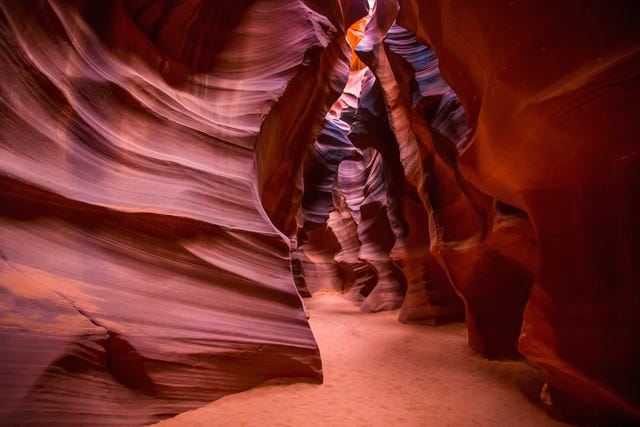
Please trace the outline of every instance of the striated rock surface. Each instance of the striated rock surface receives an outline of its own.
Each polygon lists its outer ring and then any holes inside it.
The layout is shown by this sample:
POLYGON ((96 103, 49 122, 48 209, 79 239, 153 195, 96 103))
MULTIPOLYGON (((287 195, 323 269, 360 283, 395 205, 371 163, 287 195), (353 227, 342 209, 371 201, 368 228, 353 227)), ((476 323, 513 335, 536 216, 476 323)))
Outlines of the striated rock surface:
MULTIPOLYGON (((420 166, 406 162, 407 170, 415 176, 423 176, 423 196, 429 216, 430 250, 466 303, 466 316, 470 346, 490 358, 517 357, 516 346, 522 320, 522 312, 532 284, 536 245, 535 235, 527 216, 517 209, 502 209, 504 204, 482 193, 459 174, 457 162, 458 151, 464 148, 467 133, 466 116, 455 94, 439 75, 437 59, 431 49, 419 43, 412 33, 398 25, 393 25, 384 38, 385 54, 399 88, 410 88, 409 93, 399 92, 399 100, 409 113, 405 115, 408 125, 405 150, 410 150, 413 137, 422 160, 420 166)), ((399 124, 403 124, 404 113, 399 113, 399 124)), ((391 87, 387 92, 392 97, 394 92, 391 87)))
POLYGON ((404 279, 389 256, 395 240, 390 221, 389 207, 392 203, 389 196, 394 191, 385 178, 385 156, 373 147, 357 146, 351 140, 351 131, 360 107, 361 96, 366 96, 376 80, 367 68, 360 68, 356 65, 350 73, 345 91, 332 107, 316 140, 306 158, 303 168, 304 196, 300 205, 298 233, 296 237, 297 247, 292 257, 301 263, 306 289, 311 293, 327 288, 344 291, 347 297, 360 303, 362 311, 376 311, 396 308, 401 305, 404 293, 404 279))
POLYGON ((600 3, 514 1, 491 4, 482 1, 378 0, 368 15, 364 0, 129 1, 43 0, 28 2, 0 0, 0 325, 0 425, 139 425, 172 415, 278 376, 322 378, 319 355, 300 298, 328 289, 340 291, 366 312, 400 308, 399 321, 437 324, 465 316, 469 345, 488 358, 526 357, 543 369, 547 382, 542 394, 551 414, 584 423, 640 422, 640 317, 640 227, 639 92, 640 56, 639 8, 631 1, 600 3))
MULTIPOLYGON (((640 10, 634 2, 619 1, 611 4, 566 2, 450 2, 402 0, 398 22, 416 33, 418 38, 433 47, 439 58, 442 73, 460 98, 468 115, 470 134, 458 159, 459 174, 482 192, 500 201, 497 212, 530 218, 537 240, 537 262, 520 262, 534 267, 534 283, 525 308, 519 351, 542 368, 549 384, 544 396, 553 413, 587 423, 640 421, 640 352, 639 281, 640 237, 638 225, 640 177, 638 107, 640 64, 640 33, 637 29, 640 10)), ((493 273, 496 264, 484 263, 485 268, 475 273, 493 273)), ((514 242, 513 251, 524 261, 521 244, 514 242)), ((514 270, 505 277, 523 275, 514 270)), ((486 298, 501 297, 491 292, 486 298)))
POLYGON ((291 139, 309 134, 344 87, 350 57, 344 30, 367 12, 364 4, 356 1, 310 2, 277 0, 228 2, 54 1, 0 2, 0 61, 3 69, 0 102, 0 310, 0 423, 50 425, 139 425, 175 414, 277 376, 322 378, 319 355, 291 275, 288 241, 271 222, 272 204, 259 200, 277 196, 277 179, 264 189, 265 176, 282 173, 279 157, 288 143, 282 123, 274 129, 272 117, 286 113, 291 139), (313 98, 313 104, 301 103, 301 87, 313 98))
POLYGON ((385 94, 381 80, 365 66, 373 56, 363 54, 362 46, 370 45, 372 38, 380 36, 384 30, 379 28, 379 22, 388 10, 383 8, 351 27, 349 41, 364 63, 357 59, 351 61, 351 70, 345 91, 326 116, 324 125, 306 158, 301 175, 304 186, 304 196, 301 201, 293 255, 294 275, 303 294, 311 294, 325 288, 343 290, 346 296, 358 302, 362 311, 374 311, 404 307, 399 318, 403 321, 427 321, 433 323, 459 316, 464 308, 434 256, 429 253, 428 215, 420 200, 414 184, 406 179, 395 134, 389 122, 385 94))

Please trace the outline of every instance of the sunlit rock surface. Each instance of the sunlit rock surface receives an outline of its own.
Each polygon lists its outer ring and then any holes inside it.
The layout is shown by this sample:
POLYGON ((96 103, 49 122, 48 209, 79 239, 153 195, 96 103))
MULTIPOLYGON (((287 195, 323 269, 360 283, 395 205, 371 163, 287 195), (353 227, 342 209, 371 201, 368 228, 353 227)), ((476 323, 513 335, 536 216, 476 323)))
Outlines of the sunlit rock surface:
POLYGON ((471 132, 458 161, 460 174, 481 191, 502 202, 498 211, 529 217, 536 232, 538 244, 533 287, 525 309, 519 349, 529 360, 542 367, 549 385, 544 397, 554 413, 590 423, 640 420, 640 341, 640 262, 640 202, 639 116, 640 34, 637 27, 640 11, 635 1, 603 2, 451 2, 402 0, 398 23, 417 33, 419 39, 434 47, 444 77, 456 92, 466 110, 471 132))
MULTIPOLYGON (((313 129, 343 89, 351 53, 344 38, 344 29, 367 12, 361 2, 245 1, 198 2, 194 1, 48 1, 1 1, 0 60, 2 71, 0 118, 0 286, 0 424, 77 425, 136 425, 167 417, 277 376, 322 378, 319 355, 290 272, 289 242, 272 223, 259 198, 271 192, 261 177, 280 163, 263 154, 277 155, 287 146, 274 145, 268 124, 269 117, 284 110, 288 121, 313 129), (294 87, 318 94, 311 106, 288 94, 294 87)), ((287 175, 282 188, 295 188, 287 175)))
MULTIPOLYGON (((333 106, 326 118, 325 123, 304 164, 304 196, 300 208, 300 229, 296 239, 298 247, 293 256, 301 262, 306 287, 310 293, 327 288, 343 290, 347 297, 360 303, 362 311, 375 311, 398 308, 402 303, 405 291, 404 278, 390 256, 395 238, 390 222, 392 218, 389 209, 393 203, 390 197, 395 190, 388 185, 384 154, 372 146, 358 145, 352 141, 352 128, 360 111, 361 95, 366 97, 376 80, 368 69, 351 71, 349 81, 342 96, 333 106)), ((386 123, 384 106, 379 119, 386 123)))
MULTIPOLYGON (((429 223, 427 210, 421 203, 415 185, 406 179, 395 131, 390 122, 384 85, 376 74, 365 66, 376 54, 365 54, 362 46, 369 46, 371 38, 384 32, 378 27, 382 8, 370 17, 361 21, 349 31, 349 42, 358 54, 351 64, 351 70, 345 90, 325 118, 325 122, 302 167, 304 195, 301 201, 293 255, 294 275, 303 294, 310 294, 326 288, 342 290, 346 297, 359 303, 362 311, 376 311, 404 307, 399 318, 403 321, 426 321, 432 323, 459 317, 463 314, 463 306, 445 273, 429 250, 429 223)), ((438 77, 436 62, 432 59, 431 64, 438 77)))

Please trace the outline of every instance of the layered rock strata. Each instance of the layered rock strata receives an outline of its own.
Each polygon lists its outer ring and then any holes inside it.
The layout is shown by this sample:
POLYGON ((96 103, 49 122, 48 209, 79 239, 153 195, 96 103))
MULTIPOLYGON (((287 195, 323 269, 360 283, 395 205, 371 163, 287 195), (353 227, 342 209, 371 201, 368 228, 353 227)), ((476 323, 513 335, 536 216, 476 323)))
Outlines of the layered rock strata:
POLYGON ((34 2, 0 1, 0 57, 3 73, 0 101, 0 341, 0 424, 141 425, 194 407, 277 376, 322 378, 319 355, 299 298, 327 288, 340 291, 367 312, 401 307, 399 320, 437 323, 465 315, 470 347, 491 358, 524 356, 542 368, 548 383, 542 395, 552 414, 585 423, 640 422, 639 269, 640 168, 638 139, 639 9, 630 0, 611 4, 564 2, 443 2, 431 0, 379 0, 368 17, 365 3, 355 0, 128 1, 42 0, 34 2))
POLYGON ((319 355, 290 272, 288 240, 274 227, 260 200, 262 185, 275 164, 264 156, 265 146, 272 157, 281 150, 269 134, 269 117, 282 111, 302 128, 313 128, 342 90, 348 73, 349 53, 343 32, 367 11, 360 2, 246 1, 232 2, 54 1, 1 2, 0 57, 3 73, 0 101, 0 243, 1 253, 0 372, 0 423, 43 425, 141 425, 197 406, 276 376, 322 378, 319 355), (313 105, 286 107, 294 87, 317 95, 313 105))
POLYGON ((343 291, 348 297, 360 303, 363 311, 375 311, 400 307, 404 293, 404 279, 390 257, 395 238, 390 223, 389 204, 393 190, 385 179, 384 155, 373 147, 357 147, 349 138, 359 107, 361 92, 367 93, 376 80, 367 68, 351 71, 350 78, 344 93, 333 106, 326 118, 325 123, 304 164, 304 195, 299 211, 300 225, 296 240, 298 246, 293 255, 294 260, 299 260, 303 268, 303 276, 310 293, 329 287, 343 291))
POLYGON ((344 92, 326 116, 325 123, 303 165, 304 196, 301 201, 293 255, 294 272, 300 289, 306 295, 325 288, 343 290, 346 296, 360 303, 362 311, 375 311, 403 306, 400 316, 401 321, 427 321, 432 323, 461 316, 463 308, 445 273, 429 250, 428 214, 420 200, 415 185, 406 179, 395 134, 390 125, 384 91, 379 79, 359 58, 368 63, 369 56, 363 55, 361 47, 370 43, 372 28, 377 30, 380 10, 351 29, 350 43, 357 51, 359 59, 352 60, 350 77, 344 92))

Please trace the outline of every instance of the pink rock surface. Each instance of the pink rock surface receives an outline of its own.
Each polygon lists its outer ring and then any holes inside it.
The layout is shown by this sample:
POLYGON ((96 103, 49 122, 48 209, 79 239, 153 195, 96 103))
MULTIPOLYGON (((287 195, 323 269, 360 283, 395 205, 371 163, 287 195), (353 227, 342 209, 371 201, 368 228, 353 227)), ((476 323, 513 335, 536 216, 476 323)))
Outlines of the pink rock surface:
MULTIPOLYGON (((285 104, 288 92, 301 85, 321 94, 317 109, 332 105, 326 88, 339 63, 349 61, 342 51, 344 29, 367 11, 359 2, 246 1, 234 2, 50 1, 1 3, 0 61, 2 68, 0 131, 0 206, 1 290, 0 422, 4 424, 73 425, 139 425, 183 411, 278 376, 322 378, 319 355, 290 272, 288 241, 272 223, 260 201, 260 174, 269 163, 261 157, 263 144, 270 144, 267 119, 285 104)), ((316 116, 297 106, 286 114, 312 125, 316 116)))

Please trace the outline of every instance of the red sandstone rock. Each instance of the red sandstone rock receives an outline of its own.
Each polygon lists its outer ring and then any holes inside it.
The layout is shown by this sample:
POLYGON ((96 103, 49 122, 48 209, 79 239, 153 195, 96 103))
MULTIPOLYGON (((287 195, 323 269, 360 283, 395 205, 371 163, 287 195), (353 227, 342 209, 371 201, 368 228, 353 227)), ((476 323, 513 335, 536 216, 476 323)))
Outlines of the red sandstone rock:
POLYGON ((400 320, 437 323, 460 314, 464 302, 470 345, 488 357, 518 357, 516 348, 544 370, 549 387, 544 392, 552 413, 586 422, 640 421, 638 319, 640 176, 637 116, 639 57, 638 9, 631 1, 608 4, 407 0, 379 0, 369 20, 360 1, 98 1, 1 2, 0 64, 3 71, 0 102, 0 342, 0 424, 141 424, 194 407, 275 376, 321 377, 319 356, 297 294, 339 288, 366 312, 401 307, 400 320))
POLYGON ((411 287, 401 318, 434 320, 454 316, 461 310, 451 285, 464 298, 470 345, 488 357, 518 357, 516 348, 524 307, 532 281, 532 271, 512 260, 513 240, 527 246, 535 252, 535 238, 526 216, 509 221, 509 229, 503 245, 503 233, 490 227, 496 213, 491 199, 466 182, 459 176, 456 163, 457 151, 466 133, 465 116, 453 92, 440 77, 435 56, 429 48, 417 42, 412 34, 395 24, 389 28, 384 38, 380 38, 381 30, 375 28, 376 21, 372 20, 365 31, 366 35, 356 51, 363 61, 371 66, 380 82, 390 124, 397 146, 394 152, 387 150, 385 158, 397 157, 398 168, 408 181, 402 185, 407 196, 404 217, 411 220, 411 227, 396 234, 402 237, 395 242, 394 257, 404 270, 411 287))
POLYGON ((586 422, 640 421, 640 398, 637 385, 640 380, 639 310, 640 236, 636 221, 640 214, 639 194, 640 184, 638 77, 640 73, 640 32, 636 31, 640 10, 634 2, 622 1, 607 4, 595 2, 448 2, 403 0, 398 21, 435 49, 444 76, 458 95, 467 112, 471 131, 469 140, 458 161, 461 175, 481 191, 528 214, 536 233, 538 248, 534 285, 526 307, 519 348, 527 358, 542 368, 548 381, 553 413, 586 422))

